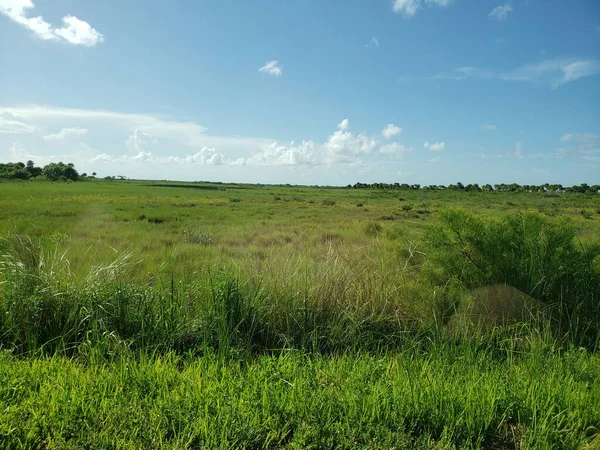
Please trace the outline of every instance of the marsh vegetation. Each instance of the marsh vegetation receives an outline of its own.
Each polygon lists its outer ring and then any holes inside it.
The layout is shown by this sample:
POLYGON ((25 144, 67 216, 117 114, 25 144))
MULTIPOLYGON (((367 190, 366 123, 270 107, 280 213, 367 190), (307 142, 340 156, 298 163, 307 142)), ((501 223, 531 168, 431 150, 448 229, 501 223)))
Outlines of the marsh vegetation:
POLYGON ((401 191, 379 187, 333 188, 196 183, 184 184, 97 180, 78 183, 0 182, 0 349, 0 447, 9 448, 580 448, 600 444, 600 367, 598 330, 600 322, 600 198, 594 193, 493 192, 420 189, 401 191))

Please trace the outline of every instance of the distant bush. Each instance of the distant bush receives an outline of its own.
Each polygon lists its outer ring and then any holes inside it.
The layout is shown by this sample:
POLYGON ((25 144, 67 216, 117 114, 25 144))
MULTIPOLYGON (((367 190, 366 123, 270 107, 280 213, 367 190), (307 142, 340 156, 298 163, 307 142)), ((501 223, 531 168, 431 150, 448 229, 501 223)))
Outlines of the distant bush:
POLYGON ((333 206, 337 203, 333 200, 329 199, 325 199, 321 201, 324 206, 333 206))
POLYGON ((552 220, 536 214, 526 213, 511 214, 498 220, 482 219, 461 210, 446 210, 440 214, 440 225, 428 229, 427 238, 432 250, 429 263, 430 273, 438 283, 444 284, 456 278, 468 288, 497 284, 505 284, 516 288, 548 305, 554 305, 559 311, 558 319, 562 328, 583 338, 596 339, 600 321, 600 268, 598 262, 600 251, 599 242, 585 248, 576 238, 576 231, 572 223, 566 220, 552 220))

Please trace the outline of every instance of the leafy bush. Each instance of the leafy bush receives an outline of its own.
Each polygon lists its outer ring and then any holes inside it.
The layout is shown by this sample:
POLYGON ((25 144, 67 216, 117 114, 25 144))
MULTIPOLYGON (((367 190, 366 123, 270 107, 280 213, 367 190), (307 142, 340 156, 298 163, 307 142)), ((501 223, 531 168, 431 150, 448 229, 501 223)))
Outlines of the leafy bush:
POLYGON ((427 237, 433 251, 429 261, 429 273, 438 284, 445 284, 450 279, 458 279, 467 289, 496 284, 510 285, 545 303, 556 307, 561 327, 583 339, 596 339, 600 317, 600 270, 597 259, 600 254, 599 243, 585 247, 576 240, 576 232, 572 222, 565 220, 552 220, 532 213, 516 213, 497 220, 479 218, 461 210, 446 210, 440 214, 440 225, 428 230, 427 237))

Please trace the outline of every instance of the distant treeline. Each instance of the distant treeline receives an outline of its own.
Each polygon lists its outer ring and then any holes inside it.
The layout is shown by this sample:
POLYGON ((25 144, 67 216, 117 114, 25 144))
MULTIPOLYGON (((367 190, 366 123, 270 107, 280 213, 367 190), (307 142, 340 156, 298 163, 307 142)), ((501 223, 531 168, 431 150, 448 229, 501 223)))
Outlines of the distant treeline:
POLYGON ((11 163, 0 163, 0 179, 19 179, 23 180, 34 179, 43 179, 51 181, 76 181, 87 178, 87 174, 79 174, 72 163, 66 163, 61 162, 55 163, 51 163, 43 167, 35 166, 34 162, 30 160, 25 163, 21 162, 11 163))
POLYGON ((561 193, 565 192, 592 193, 596 194, 600 192, 600 185, 588 185, 587 183, 566 187, 560 184, 551 184, 547 183, 539 185, 520 185, 516 183, 507 184, 503 183, 491 185, 487 184, 481 186, 477 183, 464 185, 463 183, 459 182, 455 184, 443 185, 427 185, 399 183, 358 183, 346 186, 349 188, 362 189, 387 189, 410 190, 442 190, 465 191, 479 191, 516 192, 532 192, 561 193))

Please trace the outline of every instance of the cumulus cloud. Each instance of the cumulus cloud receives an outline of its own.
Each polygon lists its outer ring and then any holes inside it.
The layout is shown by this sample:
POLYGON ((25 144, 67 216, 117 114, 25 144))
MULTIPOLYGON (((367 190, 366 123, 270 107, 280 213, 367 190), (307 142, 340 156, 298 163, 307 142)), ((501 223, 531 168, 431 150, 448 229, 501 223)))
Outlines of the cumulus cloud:
POLYGON ((118 112, 33 106, 0 107, 0 117, 6 121, 17 121, 39 131, 19 135, 0 133, 0 159, 11 157, 19 149, 19 160, 33 159, 38 164, 61 160, 75 163, 79 170, 107 175, 125 174, 130 178, 179 179, 245 180, 252 182, 278 182, 343 183, 366 176, 375 181, 381 179, 383 173, 393 174, 397 169, 389 162, 402 158, 410 149, 401 144, 388 142, 383 146, 380 133, 353 132, 350 120, 344 119, 332 125, 332 131, 322 140, 283 141, 267 138, 212 135, 199 123, 179 121, 146 114, 134 114, 118 112), (23 148, 35 149, 35 155, 24 156, 23 148), (16 139, 23 145, 8 153, 16 139), (93 148, 81 140, 93 139, 93 148), (42 134, 39 130, 50 130, 42 134))
POLYGON ((261 151, 253 155, 249 158, 235 161, 238 164, 245 164, 257 166, 277 166, 316 165, 318 162, 318 146, 312 141, 303 141, 298 145, 294 145, 293 140, 289 145, 281 144, 277 142, 273 142, 262 147, 261 151))
POLYGON ((275 60, 271 60, 264 65, 258 69, 260 73, 261 72, 278 77, 282 75, 282 66, 279 65, 279 61, 275 60))
POLYGON ((378 143, 376 140, 361 133, 356 136, 348 130, 349 124, 348 119, 344 119, 338 126, 339 129, 333 133, 323 145, 323 152, 326 157, 326 162, 330 164, 338 162, 354 162, 357 160, 356 156, 362 154, 367 154, 371 153, 378 143))
MULTIPOLYGON (((427 78, 433 80, 439 79, 454 80, 458 81, 472 79, 497 80, 511 82, 527 82, 550 85, 553 89, 573 81, 586 77, 597 75, 600 71, 600 60, 591 58, 555 58, 524 65, 515 69, 505 71, 493 70, 472 66, 459 67, 450 72, 442 72, 427 78)), ((415 77, 399 77, 398 81, 408 81, 416 79, 415 77)))
POLYGON ((63 27, 55 27, 44 20, 42 16, 29 17, 27 13, 35 7, 31 0, 0 0, 0 13, 32 32, 38 39, 47 40, 61 41, 76 45, 81 45, 91 47, 104 41, 104 36, 96 30, 88 23, 72 15, 67 15, 62 18, 63 27))
POLYGON ((425 141, 424 146, 425 148, 431 151, 443 151, 445 148, 445 142, 431 142, 425 141))
POLYGON ((444 7, 448 6, 453 0, 393 0, 393 11, 401 14, 408 18, 414 16, 419 9, 424 5, 433 5, 437 6, 444 7))
POLYGON ((264 166, 309 165, 309 166, 341 164, 356 164, 361 162, 360 157, 371 154, 378 144, 377 140, 362 133, 356 135, 349 131, 349 119, 344 119, 337 125, 338 129, 331 134, 324 143, 318 144, 311 140, 305 140, 296 146, 293 141, 289 144, 282 144, 276 141, 262 146, 260 151, 247 158, 235 161, 236 164, 242 164, 264 166))
POLYGON ((504 21, 507 17, 509 13, 513 11, 513 7, 509 4, 505 4, 503 5, 499 5, 493 8, 489 15, 489 17, 490 17, 498 21, 504 21))
POLYGON ((59 132, 55 134, 50 134, 43 137, 47 141, 59 140, 63 140, 71 137, 82 136, 88 133, 88 130, 84 128, 74 127, 70 128, 64 128, 59 132))
POLYGON ((393 124, 387 124, 382 131, 382 136, 386 138, 386 139, 390 139, 394 136, 398 135, 402 132, 402 128, 400 128, 393 124))
POLYGON ((158 140, 146 133, 139 129, 135 129, 125 142, 129 149, 136 150, 140 151, 145 145, 150 144, 157 144, 158 140))

